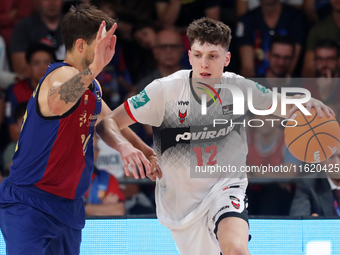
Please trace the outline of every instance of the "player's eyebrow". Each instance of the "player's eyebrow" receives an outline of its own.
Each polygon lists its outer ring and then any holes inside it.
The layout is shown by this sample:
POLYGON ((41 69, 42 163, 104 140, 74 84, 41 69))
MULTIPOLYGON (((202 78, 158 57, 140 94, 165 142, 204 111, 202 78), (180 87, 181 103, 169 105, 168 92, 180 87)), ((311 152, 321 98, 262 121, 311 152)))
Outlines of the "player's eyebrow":
MULTIPOLYGON (((219 53, 219 51, 215 50, 211 50, 213 51, 209 51, 209 53, 219 53)), ((201 51, 193 49, 192 51, 199 53, 203 53, 201 51)))

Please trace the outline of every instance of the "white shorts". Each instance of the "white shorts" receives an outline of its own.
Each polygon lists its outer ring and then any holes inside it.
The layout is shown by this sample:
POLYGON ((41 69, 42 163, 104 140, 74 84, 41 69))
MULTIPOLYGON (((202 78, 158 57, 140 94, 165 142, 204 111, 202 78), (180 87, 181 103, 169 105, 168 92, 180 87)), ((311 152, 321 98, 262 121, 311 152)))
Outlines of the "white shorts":
POLYGON ((195 222, 195 223, 184 229, 170 229, 172 235, 179 251, 181 255, 220 255, 221 253, 216 235, 218 224, 223 218, 230 217, 237 217, 248 221, 247 203, 245 197, 244 189, 232 186, 225 189, 222 194, 220 192, 211 202, 210 207, 206 214, 195 222))

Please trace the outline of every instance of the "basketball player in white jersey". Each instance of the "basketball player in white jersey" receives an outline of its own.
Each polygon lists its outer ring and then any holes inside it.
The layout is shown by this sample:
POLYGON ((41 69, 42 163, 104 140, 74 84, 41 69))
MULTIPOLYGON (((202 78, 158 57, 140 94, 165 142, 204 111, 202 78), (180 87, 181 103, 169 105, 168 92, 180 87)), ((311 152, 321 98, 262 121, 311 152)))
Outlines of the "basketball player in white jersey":
MULTIPOLYGON (((244 125, 239 125, 212 127, 213 119, 224 119, 240 123, 244 119, 244 115, 234 115, 232 107, 233 103, 229 89, 214 89, 214 84, 232 84, 241 89, 247 99, 247 88, 252 87, 254 109, 265 110, 272 106, 272 92, 249 80, 230 72, 223 73, 223 68, 229 64, 231 55, 228 51, 231 35, 230 28, 221 22, 203 18, 193 22, 188 28, 187 33, 191 46, 188 56, 193 69, 179 71, 169 76, 153 81, 142 92, 128 100, 97 125, 97 133, 107 144, 120 152, 125 166, 125 172, 129 176, 128 165, 139 164, 139 170, 143 171, 141 164, 130 159, 132 147, 120 133, 120 129, 137 122, 154 126, 154 144, 161 171, 156 169, 149 177, 156 181, 156 195, 157 215, 160 222, 169 228, 179 250, 182 255, 228 255, 233 254, 248 255, 248 219, 245 195, 247 181, 245 173, 227 173, 212 175, 194 172, 193 166, 217 165, 224 166, 232 165, 239 169, 246 164, 247 146, 244 125), (213 99, 207 100, 207 115, 201 115, 201 102, 202 94, 211 94, 213 99)), ((312 99, 305 106, 309 109, 314 106, 320 114, 322 109, 330 116, 331 110, 319 101, 312 99)), ((280 116, 280 100, 278 100, 278 107, 273 114, 280 116)), ((136 170, 132 166, 134 175, 138 178, 136 170)), ((286 110, 296 110, 288 106, 286 110)))

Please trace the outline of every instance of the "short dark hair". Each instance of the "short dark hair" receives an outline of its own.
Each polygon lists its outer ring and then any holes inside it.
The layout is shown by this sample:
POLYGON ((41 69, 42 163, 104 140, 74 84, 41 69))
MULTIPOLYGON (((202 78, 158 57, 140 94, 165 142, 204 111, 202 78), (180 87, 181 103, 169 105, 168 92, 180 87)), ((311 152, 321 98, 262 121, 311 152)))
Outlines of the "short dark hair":
POLYGON ((206 42, 210 44, 216 45, 220 45, 228 51, 230 44, 232 36, 231 35, 231 30, 228 26, 221 22, 205 17, 200 19, 199 19, 192 22, 187 29, 187 34, 191 47, 197 40, 202 46, 206 42))
POLYGON ((338 56, 340 55, 339 44, 335 41, 327 39, 323 40, 318 41, 315 47, 315 50, 319 48, 335 49, 337 53, 337 57, 338 56))
POLYGON ((61 24, 63 40, 67 51, 72 51, 73 46, 77 39, 81 38, 85 40, 87 44, 91 44, 96 37, 99 28, 103 19, 106 23, 106 29, 107 31, 113 26, 116 21, 103 12, 99 10, 94 6, 86 4, 81 4, 76 7, 72 6, 69 11, 64 17, 61 24))
POLYGON ((270 50, 272 50, 274 44, 282 44, 291 46, 293 50, 293 54, 294 54, 295 48, 295 44, 291 37, 286 35, 277 35, 272 38, 270 45, 270 50))
POLYGON ((51 56, 52 60, 54 60, 56 59, 54 49, 49 46, 45 44, 35 44, 26 50, 25 54, 25 58, 27 63, 30 63, 33 55, 37 52, 42 51, 47 53, 51 56))

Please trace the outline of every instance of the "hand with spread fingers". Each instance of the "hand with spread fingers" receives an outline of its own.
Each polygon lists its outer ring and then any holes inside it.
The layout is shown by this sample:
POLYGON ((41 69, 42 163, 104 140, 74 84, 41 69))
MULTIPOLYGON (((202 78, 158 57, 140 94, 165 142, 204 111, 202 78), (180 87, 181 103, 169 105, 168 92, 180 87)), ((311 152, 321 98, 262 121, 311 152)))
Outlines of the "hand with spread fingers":
POLYGON ((129 166, 129 164, 132 171, 132 173, 135 179, 139 179, 139 175, 140 174, 141 178, 143 179, 145 178, 144 167, 147 174, 151 174, 152 170, 151 170, 153 166, 152 165, 142 152, 134 147, 128 142, 123 145, 124 149, 119 151, 121 155, 122 160, 124 164, 124 169, 126 176, 130 176, 129 166), (138 169, 139 170, 139 174, 138 173, 138 169))
MULTIPOLYGON (((322 102, 321 101, 314 98, 312 98, 306 103, 301 104, 306 107, 306 109, 310 112, 313 107, 315 108, 318 116, 319 117, 321 118, 323 115, 322 110, 326 113, 327 117, 330 117, 332 114, 335 118, 335 114, 334 112, 330 107, 326 105, 322 102)), ((288 113, 289 118, 299 109, 295 104, 294 107, 292 107, 288 113)), ((303 95, 301 98, 304 97, 303 95)), ((308 115, 307 117, 309 117, 308 115)))
POLYGON ((94 54, 94 59, 92 64, 95 65, 98 70, 102 70, 111 60, 115 52, 115 47, 117 39, 114 33, 117 27, 117 23, 114 24, 109 31, 105 33, 106 28, 105 30, 106 23, 104 20, 101 24, 97 33, 96 39, 97 43, 95 47, 94 54))

